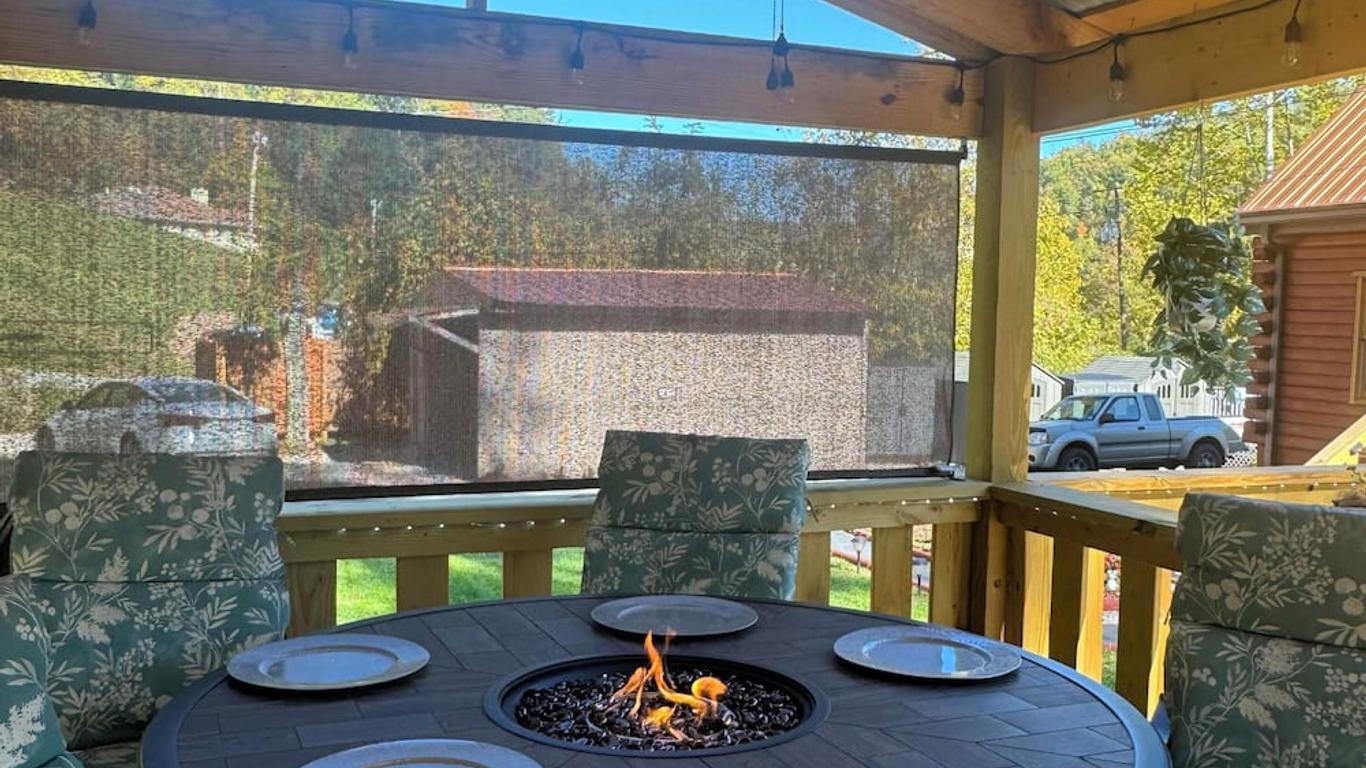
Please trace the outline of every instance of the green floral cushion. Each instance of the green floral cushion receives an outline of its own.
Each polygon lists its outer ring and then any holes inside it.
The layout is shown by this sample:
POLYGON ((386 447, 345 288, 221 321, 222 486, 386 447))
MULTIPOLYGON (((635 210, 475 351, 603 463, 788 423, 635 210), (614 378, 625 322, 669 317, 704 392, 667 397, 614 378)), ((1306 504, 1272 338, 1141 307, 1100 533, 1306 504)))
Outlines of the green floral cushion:
POLYGON ((1327 644, 1305 642, 1175 620, 1171 624, 1166 671, 1166 699, 1172 724, 1170 747, 1175 768, 1359 768, 1366 765, 1366 652, 1327 644))
POLYGON ((48 764, 65 758, 65 740, 47 692, 47 659, 49 639, 44 629, 44 608, 34 596, 29 578, 22 576, 0 577, 0 765, 9 768, 26 768, 48 764))
POLYGON ((679 592, 741 597, 791 598, 794 593, 798 536, 805 519, 805 482, 810 456, 806 441, 757 439, 614 431, 607 433, 599 473, 600 485, 586 543, 582 589, 591 593, 679 592))
POLYGON ((1191 494, 1182 505, 1176 544, 1186 568, 1173 596, 1172 618, 1181 620, 1366 650, 1366 510, 1292 504, 1207 494, 1191 494))
POLYGON ((288 602, 273 524, 282 500, 282 465, 273 457, 116 456, 33 453, 20 456, 10 497, 15 523, 12 552, 15 569, 34 577, 34 591, 45 608, 51 642, 49 692, 73 750, 137 738, 155 711, 199 677, 220 666, 234 653, 281 637, 288 618, 288 602))
POLYGON ((129 741, 78 751, 77 756, 86 768, 132 768, 138 765, 139 741, 129 741))

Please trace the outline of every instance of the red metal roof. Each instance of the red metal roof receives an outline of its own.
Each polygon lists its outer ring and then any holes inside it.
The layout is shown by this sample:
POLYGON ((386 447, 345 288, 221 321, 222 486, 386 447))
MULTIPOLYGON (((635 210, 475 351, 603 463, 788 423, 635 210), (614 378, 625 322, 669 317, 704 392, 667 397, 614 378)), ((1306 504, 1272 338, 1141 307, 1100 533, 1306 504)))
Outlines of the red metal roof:
POLYGON ((497 267, 449 267, 445 273, 463 282, 486 300, 515 305, 569 307, 776 311, 834 314, 867 314, 864 305, 797 275, 777 273, 741 273, 684 271, 556 269, 497 267))
POLYGON ((1366 88, 1352 96, 1342 109, 1311 137, 1241 208, 1243 219, 1255 221, 1259 218, 1273 218, 1279 214, 1366 204, 1366 88))

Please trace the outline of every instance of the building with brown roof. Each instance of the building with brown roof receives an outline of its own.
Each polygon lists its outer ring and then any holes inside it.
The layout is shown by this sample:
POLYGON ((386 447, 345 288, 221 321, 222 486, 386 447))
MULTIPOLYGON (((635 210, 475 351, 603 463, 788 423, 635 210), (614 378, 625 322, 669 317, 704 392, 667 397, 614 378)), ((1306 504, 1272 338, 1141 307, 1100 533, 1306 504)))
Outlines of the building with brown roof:
POLYGON ((188 196, 159 186, 128 186, 107 189, 90 196, 88 203, 96 212, 143 222, 173 233, 208 243, 231 251, 244 252, 254 249, 255 244, 251 232, 250 215, 245 211, 211 205, 207 189, 193 189, 188 196))
POLYGON ((452 267, 431 281, 409 320, 411 431, 419 460, 471 479, 535 479, 595 476, 604 432, 613 428, 777 437, 802 437, 811 441, 816 469, 854 468, 864 466, 867 355, 865 306, 796 275, 709 272, 452 267))
POLYGON ((1303 464, 1366 413, 1366 91, 1359 92, 1252 196, 1240 211, 1245 227, 1258 238, 1254 276, 1268 300, 1262 335, 1254 339, 1258 357, 1253 362, 1254 383, 1249 387, 1245 440, 1259 445, 1263 464, 1303 464))

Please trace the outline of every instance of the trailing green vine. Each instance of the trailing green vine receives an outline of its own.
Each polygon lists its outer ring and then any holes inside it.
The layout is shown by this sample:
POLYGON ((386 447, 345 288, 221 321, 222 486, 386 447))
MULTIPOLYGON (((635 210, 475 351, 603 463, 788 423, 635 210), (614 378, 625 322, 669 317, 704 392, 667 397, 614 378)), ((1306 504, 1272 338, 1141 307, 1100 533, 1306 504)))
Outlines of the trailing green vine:
POLYGON ((1255 315, 1265 311, 1260 292, 1252 283, 1249 275, 1251 256, 1238 225, 1225 223, 1200 225, 1187 218, 1173 218, 1158 238, 1159 248, 1145 264, 1143 275, 1166 300, 1155 321, 1150 343, 1158 368, 1172 370, 1176 359, 1188 365, 1181 382, 1184 386, 1204 382, 1215 390, 1246 385, 1251 379, 1248 363, 1255 356, 1249 339, 1260 331, 1255 315))

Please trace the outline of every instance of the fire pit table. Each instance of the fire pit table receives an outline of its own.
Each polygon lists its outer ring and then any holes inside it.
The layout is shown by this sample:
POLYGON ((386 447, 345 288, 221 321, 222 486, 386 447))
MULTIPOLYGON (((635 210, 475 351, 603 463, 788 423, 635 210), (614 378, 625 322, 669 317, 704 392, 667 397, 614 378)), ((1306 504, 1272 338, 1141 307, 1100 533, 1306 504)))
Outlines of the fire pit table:
POLYGON ((613 669, 627 680, 632 666, 647 667, 641 639, 615 635, 596 626, 589 617, 601 597, 566 597, 494 602, 401 614, 346 626, 338 632, 368 632, 401 637, 424 645, 432 662, 420 673, 389 685, 345 693, 296 695, 247 688, 216 671, 172 702, 156 718, 143 740, 143 768, 295 768, 322 756, 367 743, 404 739, 455 738, 501 744, 530 756, 546 768, 600 766, 680 768, 871 766, 921 768, 1044 766, 1087 768, 1167 768, 1170 764, 1162 743, 1142 716, 1119 697, 1065 666, 1026 653, 1020 670, 995 681, 972 683, 921 683, 876 676, 841 663, 831 650, 836 638, 854 629, 908 623, 891 617, 802 604, 745 600, 760 615, 758 625, 732 636, 674 642, 664 661, 677 678, 680 713, 728 707, 726 716, 736 723, 744 706, 768 709, 744 722, 780 720, 785 729, 731 746, 700 742, 697 749, 605 751, 603 747, 562 741, 517 722, 517 706, 526 692, 569 680, 571 685, 613 669), (731 681, 735 699, 709 702, 709 683, 694 679, 703 673, 731 681), (687 698, 690 683, 703 701, 687 698))

